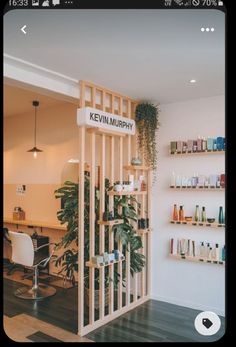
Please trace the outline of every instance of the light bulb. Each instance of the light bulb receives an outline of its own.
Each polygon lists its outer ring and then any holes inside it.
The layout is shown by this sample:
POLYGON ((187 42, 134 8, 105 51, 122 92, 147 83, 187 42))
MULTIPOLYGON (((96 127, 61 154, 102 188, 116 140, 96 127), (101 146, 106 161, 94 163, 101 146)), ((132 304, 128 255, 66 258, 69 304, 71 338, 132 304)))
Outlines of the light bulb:
POLYGON ((34 158, 37 158, 37 153, 36 150, 33 154, 34 158))

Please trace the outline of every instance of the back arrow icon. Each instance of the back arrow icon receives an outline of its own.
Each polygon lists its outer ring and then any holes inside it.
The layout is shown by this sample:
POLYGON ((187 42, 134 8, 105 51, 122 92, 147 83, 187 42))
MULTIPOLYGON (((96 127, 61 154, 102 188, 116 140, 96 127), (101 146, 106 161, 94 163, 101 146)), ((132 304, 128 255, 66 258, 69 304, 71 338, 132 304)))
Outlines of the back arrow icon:
POLYGON ((28 33, 25 31, 26 26, 25 24, 21 29, 21 30, 24 34, 28 33))

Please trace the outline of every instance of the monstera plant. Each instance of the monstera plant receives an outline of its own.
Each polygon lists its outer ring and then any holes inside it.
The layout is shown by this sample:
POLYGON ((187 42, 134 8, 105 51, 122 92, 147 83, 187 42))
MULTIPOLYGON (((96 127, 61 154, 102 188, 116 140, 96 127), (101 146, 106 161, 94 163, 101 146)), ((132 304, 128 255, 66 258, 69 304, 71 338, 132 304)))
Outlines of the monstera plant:
MULTIPOLYGON (((78 272, 78 233, 82 231, 78 231, 78 200, 79 184, 74 182, 66 181, 63 186, 55 191, 55 197, 63 202, 62 207, 57 213, 57 217, 61 224, 66 224, 67 228, 65 234, 56 248, 59 249, 64 248, 63 254, 57 257, 55 261, 56 266, 60 267, 59 273, 72 282, 73 286, 75 283, 75 272, 78 272)), ((145 259, 144 255, 138 252, 143 247, 141 237, 137 235, 131 221, 137 221, 137 213, 132 203, 138 203, 133 196, 114 196, 114 218, 123 219, 123 223, 113 227, 115 243, 116 248, 120 240, 123 246, 123 251, 130 251, 130 268, 131 274, 142 271, 145 264, 145 259)), ((84 188, 85 192, 84 209, 84 263, 89 260, 89 245, 90 199, 90 176, 89 172, 85 172, 85 179, 84 188)), ((99 219, 99 189, 95 186, 95 254, 99 254, 99 226, 97 222, 99 219)), ((109 200, 107 192, 112 189, 107 178, 105 181, 106 192, 105 197, 105 207, 108 211, 108 202, 109 200)), ((88 287, 89 269, 86 265, 84 268, 85 286, 88 287)), ((99 272, 95 271, 95 289, 99 289, 99 272)), ((114 271, 114 287, 116 287, 119 281, 120 274, 114 271)), ((109 286, 109 272, 105 270, 105 286, 109 286)), ((108 236, 105 239, 105 248, 108 249, 108 236)), ((125 272, 123 266, 123 285, 125 285, 125 272)))

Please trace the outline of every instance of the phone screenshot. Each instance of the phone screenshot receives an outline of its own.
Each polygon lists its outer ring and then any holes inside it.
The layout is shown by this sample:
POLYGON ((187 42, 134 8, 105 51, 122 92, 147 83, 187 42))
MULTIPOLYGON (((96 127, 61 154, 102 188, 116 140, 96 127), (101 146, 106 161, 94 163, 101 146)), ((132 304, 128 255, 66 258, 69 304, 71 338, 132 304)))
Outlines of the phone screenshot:
POLYGON ((227 266, 226 217, 226 174, 225 170, 226 136, 225 66, 227 11, 224 1, 214 0, 156 0, 155 8, 147 2, 144 9, 121 2, 113 10, 101 1, 97 6, 82 0, 8 0, 3 15, 3 56, 4 68, 3 91, 3 165, 3 327, 5 339, 11 342, 146 342, 169 343, 186 342, 209 343, 224 339, 226 327, 225 271, 227 266))

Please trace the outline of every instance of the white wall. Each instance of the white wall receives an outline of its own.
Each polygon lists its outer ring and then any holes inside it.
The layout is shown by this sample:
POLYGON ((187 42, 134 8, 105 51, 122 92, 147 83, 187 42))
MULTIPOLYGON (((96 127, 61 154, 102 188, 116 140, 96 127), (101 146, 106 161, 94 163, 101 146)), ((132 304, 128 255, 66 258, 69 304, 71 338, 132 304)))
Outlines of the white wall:
POLYGON ((158 132, 158 158, 157 181, 153 190, 153 224, 152 255, 152 297, 159 300, 202 310, 211 310, 219 314, 224 314, 224 269, 221 265, 186 262, 168 258, 169 238, 189 238, 198 242, 203 241, 224 245, 224 230, 212 229, 205 227, 200 227, 173 225, 169 223, 172 213, 174 203, 183 204, 186 216, 193 214, 195 205, 205 206, 208 217, 218 217, 219 205, 224 206, 224 192, 220 191, 199 192, 185 191, 173 191, 169 188, 171 175, 173 171, 180 174, 190 175, 196 172, 200 174, 224 173, 224 154, 185 157, 179 156, 173 157, 168 154, 169 141, 193 139, 202 136, 224 136, 224 96, 213 97, 184 102, 161 105, 160 121, 161 126, 158 132))

